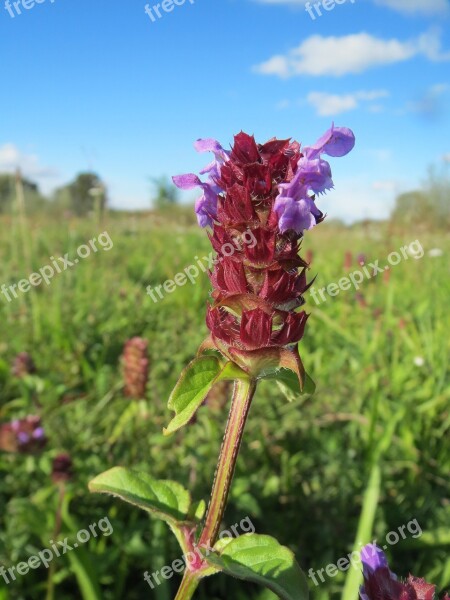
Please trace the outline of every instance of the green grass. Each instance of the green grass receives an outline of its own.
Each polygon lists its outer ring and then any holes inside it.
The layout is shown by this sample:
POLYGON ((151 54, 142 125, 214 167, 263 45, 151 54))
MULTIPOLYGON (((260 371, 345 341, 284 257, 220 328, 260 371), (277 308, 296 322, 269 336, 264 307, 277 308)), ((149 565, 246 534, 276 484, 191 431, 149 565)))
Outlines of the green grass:
MULTIPOLYGON (((111 216, 103 225, 73 220, 32 223, 24 240, 14 220, 0 219, 0 285, 15 283, 50 262, 49 256, 73 255, 77 247, 107 229, 115 245, 109 252, 101 251, 9 304, 0 295, 0 423, 30 413, 42 415, 50 443, 39 458, 0 454, 0 565, 12 566, 49 545, 54 527, 57 493, 50 481, 51 459, 62 450, 72 453, 77 477, 69 489, 63 520, 62 539, 107 515, 115 530, 110 537, 91 540, 86 546, 54 561, 55 598, 113 600, 151 598, 170 600, 178 582, 172 579, 152 592, 143 579, 144 570, 155 571, 180 555, 167 530, 130 507, 87 493, 89 479, 113 465, 135 466, 159 477, 174 478, 190 488, 196 498, 208 497, 226 418, 226 408, 202 407, 196 423, 168 439, 161 434, 171 417, 166 405, 171 388, 207 333, 204 318, 210 286, 205 273, 155 304, 146 293, 146 285, 157 286, 211 251, 205 233, 180 221, 173 227, 165 216, 111 216), (136 334, 148 339, 151 371, 145 402, 134 402, 122 397, 120 359, 124 342, 136 334), (39 369, 36 375, 20 382, 12 377, 9 368, 16 353, 30 351, 39 369)), ((420 538, 409 536, 387 550, 394 571, 405 576, 410 572, 435 582, 440 590, 450 586, 449 529, 450 506, 448 477, 450 462, 449 427, 449 241, 442 234, 388 230, 385 226, 349 229, 321 226, 306 236, 303 249, 315 252, 310 276, 317 274, 316 289, 345 276, 344 255, 347 250, 385 264, 388 254, 419 238, 426 255, 418 261, 411 257, 392 269, 389 283, 381 276, 361 283, 365 306, 352 288, 317 306, 309 296, 306 306, 311 315, 301 347, 303 362, 318 386, 315 396, 288 403, 274 383, 264 383, 258 390, 242 450, 226 519, 229 526, 249 515, 258 532, 273 535, 294 550, 303 569, 317 571, 351 552, 354 545, 377 537, 383 544, 386 535, 416 518, 424 532, 420 538), (445 254, 432 259, 426 251, 439 246, 445 254), (423 358, 423 367, 414 364, 417 357, 423 358)), ((219 577, 206 581, 197 594, 199 599, 267 600, 273 596, 251 585, 219 577)), ((40 567, 6 586, 0 577, 0 598, 35 600, 45 598, 48 573, 40 567)), ((313 599, 340 598, 347 574, 341 572, 316 588, 311 582, 313 599)), ((345 600, 356 600, 357 578, 352 574, 347 581, 345 600)))

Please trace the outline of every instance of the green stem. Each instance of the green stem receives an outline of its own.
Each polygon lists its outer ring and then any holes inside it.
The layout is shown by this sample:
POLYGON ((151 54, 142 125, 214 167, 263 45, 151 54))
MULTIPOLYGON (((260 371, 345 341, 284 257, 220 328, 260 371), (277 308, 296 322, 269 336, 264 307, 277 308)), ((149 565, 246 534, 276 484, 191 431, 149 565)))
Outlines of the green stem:
POLYGON ((186 568, 182 582, 177 594, 175 600, 191 600, 192 597, 198 586, 200 581, 193 572, 186 568))
POLYGON ((255 381, 248 379, 240 379, 235 382, 232 404, 215 476, 211 497, 203 530, 199 542, 199 546, 212 547, 216 543, 225 510, 245 427, 256 385, 255 381))
MULTIPOLYGON (((250 379, 239 379, 235 383, 232 403, 213 485, 211 497, 203 530, 197 545, 201 547, 212 547, 216 543, 225 510, 246 423, 253 396, 256 388, 256 382, 250 379)), ((175 600, 190 600, 199 584, 200 580, 199 572, 186 570, 175 600)))

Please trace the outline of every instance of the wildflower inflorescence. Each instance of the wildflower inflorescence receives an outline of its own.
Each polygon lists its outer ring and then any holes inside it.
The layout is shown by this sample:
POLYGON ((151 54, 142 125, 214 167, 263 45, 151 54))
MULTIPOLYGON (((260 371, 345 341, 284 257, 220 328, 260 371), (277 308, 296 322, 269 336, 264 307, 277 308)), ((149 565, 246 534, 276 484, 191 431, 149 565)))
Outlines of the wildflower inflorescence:
POLYGON ((42 450, 45 446, 47 441, 45 433, 41 423, 40 417, 31 415, 21 419, 17 419, 9 423, 2 424, 0 427, 0 450, 12 453, 16 453, 33 454, 42 450))
POLYGON ((324 216, 315 203, 316 195, 323 193, 333 187, 330 165, 321 155, 344 156, 353 148, 355 141, 353 133, 345 128, 333 127, 313 146, 302 149, 297 141, 272 139, 262 145, 256 143, 254 137, 242 132, 236 136, 231 151, 226 151, 215 139, 200 140, 194 145, 198 151, 212 151, 216 159, 200 173, 208 177, 204 183, 196 175, 190 174, 174 177, 175 185, 185 190, 200 187, 203 193, 195 205, 198 221, 202 227, 212 227, 210 239, 218 258, 210 276, 213 287, 212 305, 208 307, 207 324, 212 336, 206 343, 255 376, 269 365, 275 364, 280 357, 280 350, 288 348, 299 361, 296 345, 303 336, 308 315, 303 311, 297 312, 304 302, 303 295, 309 286, 306 279, 307 262, 298 255, 304 231, 310 229, 323 220, 324 216), (221 253, 224 245, 240 238, 249 228, 257 241, 254 247, 239 245, 240 249, 230 257, 221 253))

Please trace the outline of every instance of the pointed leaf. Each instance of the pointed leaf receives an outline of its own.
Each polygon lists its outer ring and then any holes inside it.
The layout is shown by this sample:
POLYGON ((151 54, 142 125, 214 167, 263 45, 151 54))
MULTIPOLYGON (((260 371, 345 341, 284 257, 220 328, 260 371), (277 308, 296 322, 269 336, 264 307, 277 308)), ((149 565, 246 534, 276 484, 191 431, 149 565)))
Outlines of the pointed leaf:
POLYGON ((227 538, 218 542, 215 547, 216 552, 204 557, 207 563, 219 570, 237 578, 261 584, 275 593, 283 600, 308 600, 308 587, 306 579, 293 554, 289 549, 279 544, 277 540, 269 536, 248 533, 235 539, 227 538))
POLYGON ((205 399, 221 369, 220 363, 217 357, 211 356, 204 356, 193 360, 184 370, 171 395, 168 402, 168 407, 175 412, 175 416, 164 431, 164 435, 170 435, 188 423, 192 418, 205 399))
POLYGON ((191 505, 190 493, 178 483, 166 480, 155 480, 148 474, 134 471, 120 467, 116 467, 94 478, 89 484, 89 490, 92 492, 110 494, 151 513, 172 524, 187 521, 191 505))
POLYGON ((164 431, 164 435, 169 435, 178 430, 189 422, 206 398, 215 383, 224 380, 233 380, 247 377, 246 373, 233 363, 229 362, 224 365, 219 360, 217 356, 211 356, 207 355, 193 360, 186 368, 183 372, 178 382, 169 399, 168 407, 175 412, 175 416, 164 431))
POLYGON ((304 378, 304 383, 303 390, 300 389, 299 381, 297 375, 292 371, 285 369, 281 369, 277 374, 272 376, 272 378, 276 379, 281 390, 290 402, 294 401, 299 395, 311 395, 315 393, 316 385, 310 376, 305 371, 304 378))

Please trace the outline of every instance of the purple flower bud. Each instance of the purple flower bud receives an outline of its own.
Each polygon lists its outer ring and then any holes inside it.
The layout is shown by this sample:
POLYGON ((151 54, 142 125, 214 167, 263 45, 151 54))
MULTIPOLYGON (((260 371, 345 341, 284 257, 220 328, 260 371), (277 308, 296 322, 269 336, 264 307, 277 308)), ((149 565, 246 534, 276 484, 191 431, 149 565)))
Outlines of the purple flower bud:
POLYGON ((375 544, 369 543, 361 550, 361 559, 362 561, 364 574, 367 575, 374 572, 378 569, 382 567, 388 567, 387 559, 383 551, 375 544))

